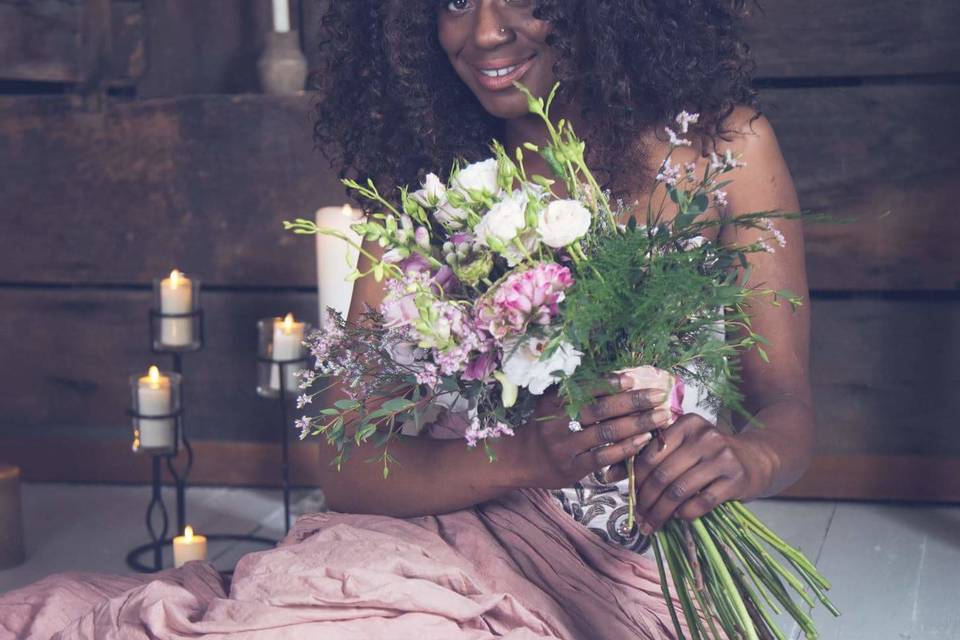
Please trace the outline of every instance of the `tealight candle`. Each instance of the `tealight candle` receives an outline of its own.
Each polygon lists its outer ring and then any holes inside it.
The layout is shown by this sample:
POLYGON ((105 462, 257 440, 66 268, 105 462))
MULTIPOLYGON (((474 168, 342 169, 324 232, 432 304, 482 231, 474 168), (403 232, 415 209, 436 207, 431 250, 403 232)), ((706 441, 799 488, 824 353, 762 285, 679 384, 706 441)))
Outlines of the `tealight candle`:
MULTIPOLYGON (((345 279, 356 266, 359 255, 358 251, 340 238, 321 234, 316 234, 316 243, 320 327, 325 326, 328 306, 346 317, 351 301, 354 283, 345 279)), ((323 207, 316 212, 315 221, 318 227, 337 230, 359 245, 362 241, 361 237, 351 229, 351 225, 362 222, 364 217, 362 211, 353 209, 348 203, 340 207, 323 207)))
MULTIPOLYGON (((273 324, 272 359, 276 361, 297 360, 303 358, 303 344, 305 323, 295 321, 292 313, 288 313, 283 319, 275 318, 273 324)), ((280 369, 284 370, 284 384, 287 392, 294 393, 298 388, 297 370, 301 368, 299 364, 294 363, 285 365, 274 364, 271 371, 271 389, 280 390, 280 369)))
POLYGON ((207 553, 207 537, 200 535, 195 535, 192 527, 188 524, 184 530, 184 535, 174 537, 173 542, 174 566, 178 568, 191 561, 202 561, 206 559, 207 553))
MULTIPOLYGON (((147 376, 139 377, 137 391, 137 411, 141 416, 162 415, 170 415, 173 411, 173 397, 170 376, 161 374, 156 366, 150 366, 147 376)), ((151 449, 172 449, 174 445, 175 433, 175 420, 171 418, 163 418, 155 419, 146 417, 138 419, 139 429, 136 438, 136 448, 151 449)))
MULTIPOLYGON (((161 306, 160 310, 161 314, 185 314, 193 311, 193 284, 189 278, 181 272, 174 268, 169 277, 162 280, 160 288, 161 306)), ((167 346, 181 347, 190 345, 194 341, 193 328, 193 319, 188 317, 182 318, 161 318, 160 344, 167 346)))

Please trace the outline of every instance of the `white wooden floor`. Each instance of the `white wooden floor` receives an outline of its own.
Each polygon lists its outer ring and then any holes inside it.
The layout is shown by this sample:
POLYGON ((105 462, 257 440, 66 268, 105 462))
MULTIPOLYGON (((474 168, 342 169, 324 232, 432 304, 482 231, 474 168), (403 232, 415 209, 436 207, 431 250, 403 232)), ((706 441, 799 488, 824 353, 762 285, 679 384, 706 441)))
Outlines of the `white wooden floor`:
MULTIPOLYGON (((813 614, 824 640, 916 640, 960 638, 960 506, 917 506, 811 501, 764 500, 751 505, 755 512, 787 541, 802 549, 834 584, 831 596, 844 615, 837 620, 820 608, 813 614)), ((126 573, 124 558, 128 549, 146 541, 144 514, 149 488, 88 485, 25 484, 22 490, 29 561, 19 567, 0 572, 0 593, 22 586, 53 572, 69 570, 126 573)), ((198 532, 249 533, 276 538, 282 534, 282 508, 278 491, 225 488, 193 488, 189 490, 188 519, 198 532)), ((211 549, 211 560, 222 570, 230 569, 238 557, 259 547, 224 543, 211 549)), ((316 511, 323 502, 319 493, 295 491, 296 511, 316 511)), ((791 628, 790 638, 801 638, 800 630, 791 628)), ((167 504, 172 508, 173 494, 167 494, 167 504)))

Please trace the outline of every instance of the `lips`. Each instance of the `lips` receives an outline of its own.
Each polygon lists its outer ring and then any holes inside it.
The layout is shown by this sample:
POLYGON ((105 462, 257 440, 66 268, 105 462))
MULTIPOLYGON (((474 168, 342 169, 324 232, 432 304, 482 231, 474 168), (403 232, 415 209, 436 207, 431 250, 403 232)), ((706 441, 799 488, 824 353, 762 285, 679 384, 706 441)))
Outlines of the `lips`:
POLYGON ((479 85, 489 91, 500 91, 511 88, 514 82, 519 80, 530 68, 536 58, 536 54, 520 62, 510 61, 493 61, 473 66, 473 71, 479 85))

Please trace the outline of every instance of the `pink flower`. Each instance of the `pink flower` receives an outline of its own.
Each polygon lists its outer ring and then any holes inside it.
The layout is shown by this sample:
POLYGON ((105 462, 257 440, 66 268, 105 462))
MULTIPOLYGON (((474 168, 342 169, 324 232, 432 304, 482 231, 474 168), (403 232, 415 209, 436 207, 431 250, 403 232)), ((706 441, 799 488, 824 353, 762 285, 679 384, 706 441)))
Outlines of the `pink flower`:
POLYGON ((496 338, 501 339, 510 333, 524 333, 529 323, 549 325, 552 317, 558 313, 558 306, 565 296, 564 291, 574 283, 571 273, 569 268, 552 262, 538 264, 531 269, 511 275, 497 287, 492 296, 488 296, 477 305, 477 324, 496 338))

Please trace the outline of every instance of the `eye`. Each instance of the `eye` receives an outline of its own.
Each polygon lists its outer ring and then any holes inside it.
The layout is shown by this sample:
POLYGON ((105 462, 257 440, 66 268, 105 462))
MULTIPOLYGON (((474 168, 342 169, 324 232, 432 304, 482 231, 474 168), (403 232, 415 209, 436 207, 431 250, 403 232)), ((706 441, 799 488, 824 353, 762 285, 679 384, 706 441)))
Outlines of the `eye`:
POLYGON ((471 0, 452 0, 446 3, 446 7, 448 11, 455 13, 463 12, 469 9, 471 4, 471 0))

